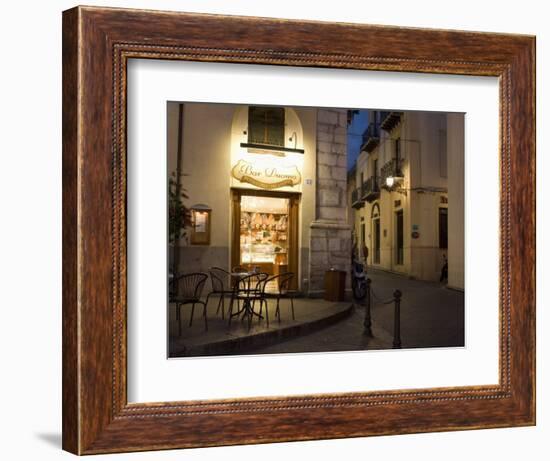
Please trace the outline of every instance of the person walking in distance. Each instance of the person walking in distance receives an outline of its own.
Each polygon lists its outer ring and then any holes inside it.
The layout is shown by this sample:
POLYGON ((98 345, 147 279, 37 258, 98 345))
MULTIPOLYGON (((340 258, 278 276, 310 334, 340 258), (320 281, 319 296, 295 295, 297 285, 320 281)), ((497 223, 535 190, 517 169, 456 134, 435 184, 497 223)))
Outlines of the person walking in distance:
POLYGON ((369 251, 368 248, 364 242, 363 243, 362 254, 364 262, 365 268, 367 265, 367 263, 369 251))

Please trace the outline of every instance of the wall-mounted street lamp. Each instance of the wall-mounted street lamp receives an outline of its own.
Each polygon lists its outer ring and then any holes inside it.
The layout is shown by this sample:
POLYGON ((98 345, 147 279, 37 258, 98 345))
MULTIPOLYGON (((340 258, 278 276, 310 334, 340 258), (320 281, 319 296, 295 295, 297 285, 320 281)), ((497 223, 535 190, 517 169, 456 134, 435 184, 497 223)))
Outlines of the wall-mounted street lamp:
POLYGON ((393 189, 393 187, 399 184, 402 184, 405 179, 403 176, 388 176, 386 179, 386 187, 389 189, 393 189))
POLYGON ((386 186, 391 190, 395 185, 403 183, 404 178, 402 175, 400 168, 400 144, 401 140, 399 138, 395 140, 395 148, 394 169, 394 173, 386 177, 386 186))
POLYGON ((390 189, 392 189, 394 186, 395 185, 403 183, 404 177, 400 176, 389 176, 387 177, 386 178, 386 186, 390 189))

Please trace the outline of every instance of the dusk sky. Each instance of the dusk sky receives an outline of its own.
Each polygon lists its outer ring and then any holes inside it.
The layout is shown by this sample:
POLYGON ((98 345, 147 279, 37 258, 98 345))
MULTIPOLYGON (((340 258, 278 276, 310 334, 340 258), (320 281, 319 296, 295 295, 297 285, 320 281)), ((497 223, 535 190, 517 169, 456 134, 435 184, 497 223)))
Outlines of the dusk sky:
POLYGON ((347 165, 348 171, 352 168, 359 154, 362 141, 362 135, 368 125, 368 110, 359 110, 358 114, 355 114, 351 123, 348 128, 348 152, 347 165))

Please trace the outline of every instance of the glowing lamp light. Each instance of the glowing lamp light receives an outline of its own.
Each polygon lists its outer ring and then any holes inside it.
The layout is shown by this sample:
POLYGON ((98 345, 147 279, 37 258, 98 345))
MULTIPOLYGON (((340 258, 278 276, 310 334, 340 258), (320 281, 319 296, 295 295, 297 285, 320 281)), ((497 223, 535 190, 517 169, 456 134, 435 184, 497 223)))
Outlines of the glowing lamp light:
POLYGON ((388 176, 386 179, 386 186, 390 189, 394 187, 396 185, 402 182, 404 178, 403 177, 395 176, 388 176))

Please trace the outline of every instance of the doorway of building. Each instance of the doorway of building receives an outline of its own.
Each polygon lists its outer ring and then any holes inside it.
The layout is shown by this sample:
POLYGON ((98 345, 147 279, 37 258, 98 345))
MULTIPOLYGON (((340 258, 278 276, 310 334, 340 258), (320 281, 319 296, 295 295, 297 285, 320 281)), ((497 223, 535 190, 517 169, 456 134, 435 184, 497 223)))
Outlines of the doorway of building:
POLYGON ((294 272, 294 286, 296 290, 298 275, 298 215, 299 195, 279 192, 248 190, 233 190, 233 227, 232 250, 232 267, 242 267, 248 270, 258 269, 262 272, 272 275, 288 272, 294 272))
POLYGON ((395 261, 397 265, 404 265, 404 227, 403 214, 403 210, 398 210, 396 213, 396 261, 395 261))
POLYGON ((373 218, 373 264, 380 264, 380 217, 373 218))
POLYGON ((374 203, 371 210, 371 232, 372 264, 380 264, 380 208, 378 203, 374 203))

